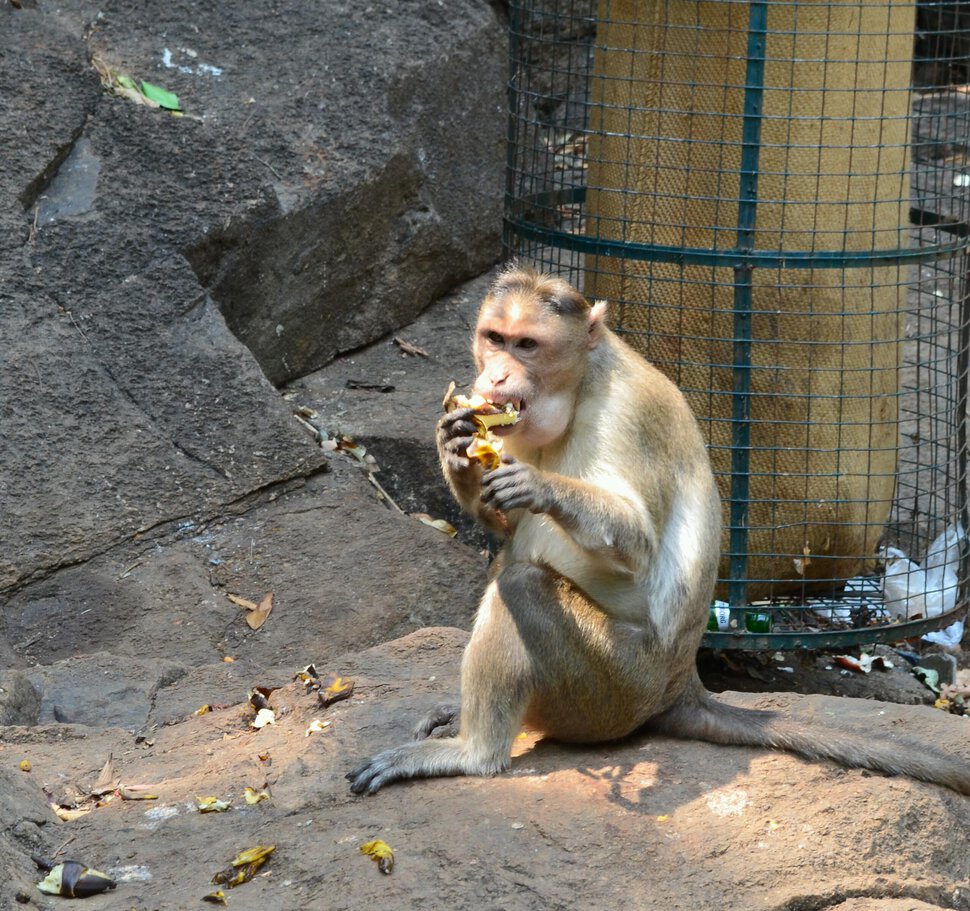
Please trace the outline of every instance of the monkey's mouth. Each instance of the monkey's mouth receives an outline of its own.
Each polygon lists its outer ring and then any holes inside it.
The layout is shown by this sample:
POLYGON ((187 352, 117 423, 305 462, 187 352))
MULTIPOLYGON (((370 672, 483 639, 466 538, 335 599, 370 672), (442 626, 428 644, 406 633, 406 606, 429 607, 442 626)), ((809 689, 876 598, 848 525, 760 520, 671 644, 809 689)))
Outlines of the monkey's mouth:
POLYGON ((514 423, 501 426, 494 426, 489 431, 497 436, 509 435, 516 432, 524 418, 524 413, 527 407, 525 401, 511 398, 503 402, 497 402, 493 401, 492 404, 500 407, 510 403, 518 414, 518 420, 514 423))

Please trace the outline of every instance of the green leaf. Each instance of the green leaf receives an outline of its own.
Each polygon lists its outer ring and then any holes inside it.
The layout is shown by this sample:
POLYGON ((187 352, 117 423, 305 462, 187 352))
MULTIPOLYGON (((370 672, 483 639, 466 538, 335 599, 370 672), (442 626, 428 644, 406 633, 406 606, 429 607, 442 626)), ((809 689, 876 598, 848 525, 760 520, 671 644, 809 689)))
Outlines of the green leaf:
POLYGON ((180 110, 179 99, 175 94, 148 82, 141 81, 141 90, 146 98, 157 103, 163 108, 176 111, 180 110))
POLYGON ((132 78, 124 74, 120 74, 116 76, 116 82, 124 88, 135 89, 136 85, 132 78))

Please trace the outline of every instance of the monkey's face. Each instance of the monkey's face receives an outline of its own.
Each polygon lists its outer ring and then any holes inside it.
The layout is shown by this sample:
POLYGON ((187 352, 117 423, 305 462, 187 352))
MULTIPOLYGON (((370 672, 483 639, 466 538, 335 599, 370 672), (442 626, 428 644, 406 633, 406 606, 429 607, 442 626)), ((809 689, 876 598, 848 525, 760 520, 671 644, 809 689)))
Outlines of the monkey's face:
POLYGON ((520 414, 516 424, 493 429, 495 435, 513 438, 516 445, 537 448, 552 444, 566 432, 572 419, 578 390, 586 369, 586 361, 591 344, 587 319, 582 315, 560 315, 531 295, 512 293, 497 298, 487 298, 480 312, 473 343, 473 349, 479 373, 472 390, 498 406, 511 402, 520 414))

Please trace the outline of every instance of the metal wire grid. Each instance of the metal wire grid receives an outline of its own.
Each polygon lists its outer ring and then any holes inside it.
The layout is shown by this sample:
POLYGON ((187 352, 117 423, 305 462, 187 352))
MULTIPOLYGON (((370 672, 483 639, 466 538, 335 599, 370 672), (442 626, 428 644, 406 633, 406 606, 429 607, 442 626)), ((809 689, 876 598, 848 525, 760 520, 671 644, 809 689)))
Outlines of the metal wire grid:
POLYGON ((970 97, 967 87, 968 16, 957 3, 855 2, 536 0, 511 5, 506 254, 563 276, 593 296, 609 298, 615 328, 684 389, 707 435, 725 503, 726 538, 718 596, 731 604, 733 629, 708 633, 707 644, 723 648, 814 647, 904 638, 947 625, 967 607, 965 545, 951 549, 945 574, 941 556, 928 553, 967 526, 966 446, 970 186, 970 97), (750 608, 772 613, 772 633, 744 633, 750 608))

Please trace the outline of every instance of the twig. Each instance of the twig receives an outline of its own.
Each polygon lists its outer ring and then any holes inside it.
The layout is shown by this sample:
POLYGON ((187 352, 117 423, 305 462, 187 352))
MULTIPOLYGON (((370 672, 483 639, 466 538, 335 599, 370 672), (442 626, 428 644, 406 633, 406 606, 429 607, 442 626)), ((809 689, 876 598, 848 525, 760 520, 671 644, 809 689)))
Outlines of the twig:
POLYGON ((67 846, 76 838, 76 834, 73 834, 62 844, 57 849, 54 853, 52 857, 56 857, 62 853, 67 846))
POLYGON ((36 243, 40 208, 39 204, 35 204, 34 209, 34 215, 28 238, 28 244, 33 245, 36 243))
POLYGON ((402 514, 405 514, 404 510, 394 501, 374 476, 373 473, 365 469, 365 473, 367 477, 380 493, 385 500, 395 509, 402 514))
POLYGON ((279 180, 283 180, 282 176, 276 170, 272 165, 255 155, 251 156, 259 163, 263 165, 273 173, 279 180))

